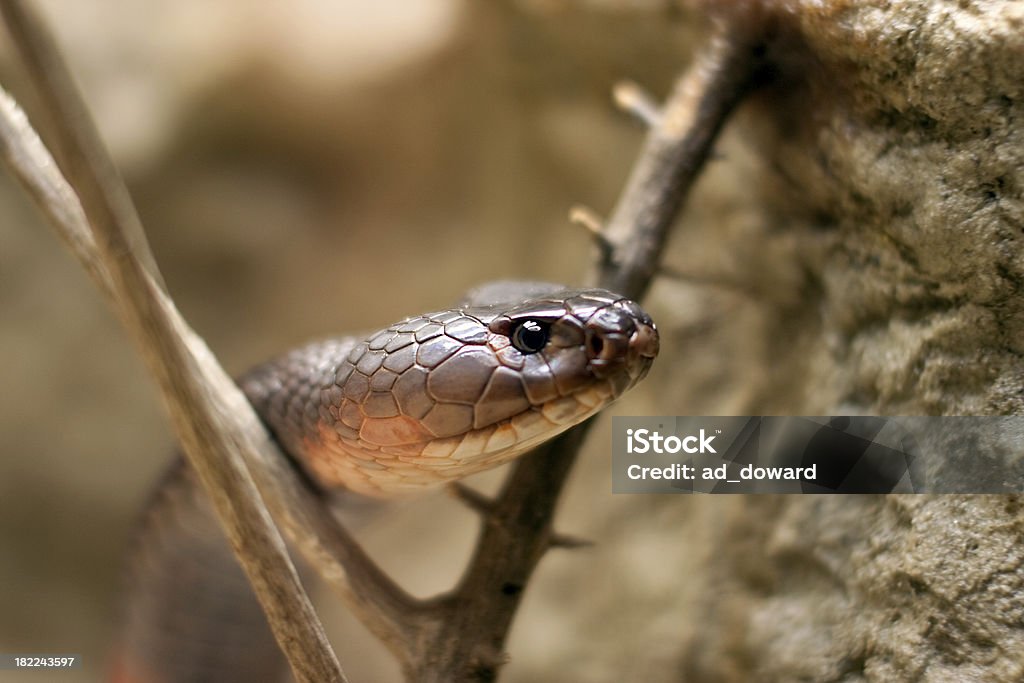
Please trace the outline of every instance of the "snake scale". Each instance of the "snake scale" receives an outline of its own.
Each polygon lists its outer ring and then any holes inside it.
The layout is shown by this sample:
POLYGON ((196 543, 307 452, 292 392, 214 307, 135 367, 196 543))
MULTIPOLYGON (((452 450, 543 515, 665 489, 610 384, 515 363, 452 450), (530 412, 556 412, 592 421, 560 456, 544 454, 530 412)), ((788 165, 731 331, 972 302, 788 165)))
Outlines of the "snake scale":
MULTIPOLYGON (((437 487, 504 463, 598 412, 645 376, 658 350, 658 334, 652 320, 636 303, 603 289, 571 289, 548 283, 502 281, 477 288, 451 309, 407 318, 372 334, 331 339, 304 346, 251 370, 238 383, 281 446, 319 487, 377 498, 393 497, 437 487)), ((185 683, 277 680, 285 665, 249 587, 188 468, 179 460, 167 473, 148 505, 131 557, 124 626, 115 651, 111 677, 114 683, 185 683)))

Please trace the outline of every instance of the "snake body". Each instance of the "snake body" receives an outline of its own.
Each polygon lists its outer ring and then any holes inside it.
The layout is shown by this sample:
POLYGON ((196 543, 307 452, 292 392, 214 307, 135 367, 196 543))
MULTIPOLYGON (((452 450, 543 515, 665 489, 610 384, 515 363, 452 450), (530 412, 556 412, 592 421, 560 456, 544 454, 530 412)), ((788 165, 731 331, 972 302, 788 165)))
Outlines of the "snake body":
MULTIPOLYGON (((300 348, 251 370, 239 384, 278 442, 319 486, 377 498, 393 497, 443 485, 510 460, 597 412, 645 376, 658 350, 658 334, 649 316, 634 302, 602 289, 569 289, 548 283, 499 282, 480 287, 451 309, 410 317, 369 335, 329 339, 300 348)), ((249 588, 188 469, 179 463, 172 468, 151 501, 132 557, 125 626, 116 651, 112 677, 115 683, 273 680, 283 662, 249 588)))

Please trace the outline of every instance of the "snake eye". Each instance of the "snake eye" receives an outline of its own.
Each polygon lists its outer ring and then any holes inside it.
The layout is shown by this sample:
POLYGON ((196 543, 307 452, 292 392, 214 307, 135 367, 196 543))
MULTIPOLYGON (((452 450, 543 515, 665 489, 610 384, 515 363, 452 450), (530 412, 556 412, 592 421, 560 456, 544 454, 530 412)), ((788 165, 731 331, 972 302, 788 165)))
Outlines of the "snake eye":
POLYGON ((541 351, 545 346, 549 338, 549 325, 532 319, 527 319, 515 326, 509 335, 512 345, 523 354, 532 354, 541 351))

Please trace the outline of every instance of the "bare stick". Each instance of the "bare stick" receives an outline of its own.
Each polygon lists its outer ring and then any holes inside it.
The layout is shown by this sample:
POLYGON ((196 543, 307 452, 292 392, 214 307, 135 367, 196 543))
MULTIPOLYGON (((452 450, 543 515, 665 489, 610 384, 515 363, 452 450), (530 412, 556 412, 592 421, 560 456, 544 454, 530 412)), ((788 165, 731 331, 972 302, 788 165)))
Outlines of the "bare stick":
POLYGON ((493 681, 505 660, 504 641, 536 565, 556 540, 553 524, 555 505, 592 421, 588 421, 544 444, 523 458, 506 481, 476 545, 471 563, 458 587, 439 604, 444 617, 435 636, 423 650, 418 670, 406 673, 409 679, 424 683, 493 681))
POLYGON ((95 282, 108 297, 114 297, 114 286, 109 272, 104 263, 96 257, 96 244, 78 198, 59 171, 53 159, 29 123, 23 112, 6 92, 0 89, 0 152, 4 161, 47 217, 95 282))
MULTIPOLYGON (((249 464, 259 488, 277 519, 306 558, 360 617, 369 629, 389 645, 403 661, 409 657, 396 646, 407 638, 419 606, 370 560, 315 493, 309 490, 256 420, 247 404, 222 412, 221 419, 238 420, 237 429, 251 432, 255 441, 249 464)), ((118 307, 118 296, 79 201, 19 108, 4 94, 0 99, 0 150, 5 160, 103 291, 118 307)), ((200 363, 207 392, 213 396, 238 392, 221 369, 211 364, 212 358, 204 348, 194 354, 200 363)), ((163 313, 173 320, 173 327, 186 345, 201 344, 174 308, 165 304, 163 313)))
POLYGON ((56 132, 53 144, 57 163, 77 194, 92 224, 118 225, 119 238, 131 246, 133 252, 163 288, 163 283, 146 240, 139 217, 125 185, 100 138, 93 121, 77 89, 52 36, 34 12, 20 0, 2 0, 0 10, 14 43, 43 104, 41 111, 56 132))
POLYGON ((625 188, 607 224, 606 235, 615 248, 612 258, 599 269, 598 282, 612 290, 634 298, 641 298, 658 270, 663 247, 672 223, 711 150, 720 128, 750 84, 760 64, 754 51, 761 36, 735 24, 722 22, 707 44, 697 55, 694 63, 677 82, 649 133, 625 188))
POLYGON ((648 127, 653 127, 659 124, 662 115, 659 105, 646 91, 633 81, 623 81, 616 84, 613 89, 613 98, 617 106, 631 114, 648 127))
POLYGON ((155 266, 147 266, 139 255, 151 253, 141 231, 130 244, 126 234, 142 227, 125 188, 100 141, 54 43, 39 20, 19 1, 0 0, 0 10, 44 98, 52 107, 52 125, 67 164, 92 200, 95 215, 92 219, 17 105, 0 91, 0 138, 4 159, 117 310, 134 337, 158 381, 186 454, 213 498, 219 515, 227 507, 226 534, 247 559, 242 562, 265 606, 271 601, 268 617, 300 680, 342 680, 340 671, 275 529, 269 526, 261 500, 252 487, 253 478, 275 516, 302 553, 372 631, 387 644, 403 663, 412 656, 405 643, 412 641, 421 606, 382 572, 333 516, 322 500, 308 489, 264 429, 251 407, 157 284, 155 266))
MULTIPOLYGON (((155 277, 155 264, 144 265, 138 254, 149 254, 131 200, 102 145, 52 39, 36 16, 17 0, 4 0, 0 7, 16 45, 48 105, 54 107, 55 131, 66 167, 84 203, 84 216, 69 205, 75 193, 62 187, 51 159, 40 160, 36 169, 17 173, 23 182, 43 175, 42 169, 49 169, 46 180, 32 195, 65 202, 61 209, 45 209, 49 218, 64 217, 78 254, 100 262, 87 267, 105 290, 115 295, 120 316, 132 333, 152 373, 156 376, 186 455, 200 479, 269 619, 274 634, 299 681, 345 681, 344 675, 286 551, 284 543, 265 508, 243 458, 245 453, 256 450, 258 438, 270 442, 247 401, 216 363, 208 349, 180 318, 155 277), (130 244, 128 235, 134 233, 136 243, 130 244)), ((45 149, 6 94, 3 99, 5 147, 10 162, 28 162, 45 149)))
POLYGON ((615 245, 605 236, 603 221, 591 208, 581 205, 575 205, 570 209, 569 216, 570 222, 580 226, 585 230, 598 250, 599 264, 607 263, 612 256, 615 245))
MULTIPOLYGON (((470 565, 457 589, 437 604, 443 616, 431 638, 425 641, 415 669, 405 671, 410 679, 423 682, 494 680, 503 661, 504 642, 525 587, 542 555, 560 539, 551 526, 558 498, 591 422, 585 422, 535 450, 517 463, 485 522, 470 565)), ((651 130, 602 240, 613 248, 612 258, 600 259, 597 283, 634 299, 642 298, 657 271, 667 232, 708 155, 719 130, 744 92, 757 66, 753 36, 737 42, 723 26, 680 79, 651 130)), ((593 215, 573 214, 577 221, 594 228, 599 223, 593 215)))

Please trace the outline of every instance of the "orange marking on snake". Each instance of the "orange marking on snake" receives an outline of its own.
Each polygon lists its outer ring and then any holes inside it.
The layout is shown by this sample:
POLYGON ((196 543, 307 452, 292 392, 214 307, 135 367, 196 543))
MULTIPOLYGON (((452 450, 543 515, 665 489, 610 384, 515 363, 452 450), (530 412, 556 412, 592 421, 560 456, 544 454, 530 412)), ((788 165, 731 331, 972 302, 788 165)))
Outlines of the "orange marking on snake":
POLYGON ((360 438, 365 441, 379 446, 394 446, 406 444, 423 443, 434 437, 422 426, 419 421, 407 416, 397 416, 385 418, 366 418, 360 429, 360 438))

